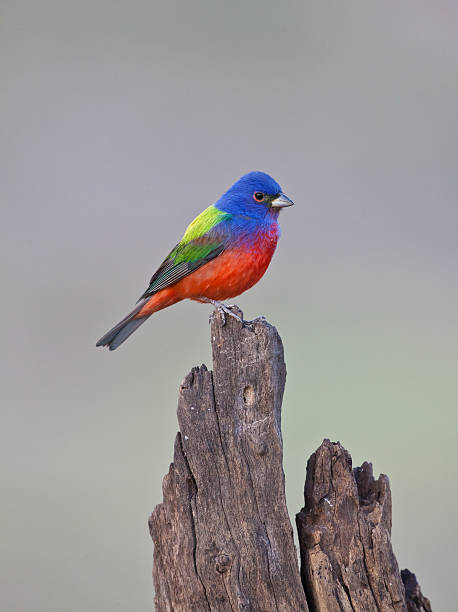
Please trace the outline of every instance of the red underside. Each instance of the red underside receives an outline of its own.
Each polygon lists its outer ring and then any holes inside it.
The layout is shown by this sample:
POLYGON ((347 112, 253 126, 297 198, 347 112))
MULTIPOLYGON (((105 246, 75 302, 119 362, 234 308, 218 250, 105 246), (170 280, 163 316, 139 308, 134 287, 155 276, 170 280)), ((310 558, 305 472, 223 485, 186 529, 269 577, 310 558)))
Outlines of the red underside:
POLYGON ((276 231, 263 237, 251 250, 240 248, 226 251, 216 258, 195 271, 172 286, 164 289, 153 295, 150 299, 137 314, 135 318, 148 316, 166 307, 185 299, 192 299, 196 300, 200 297, 204 297, 219 301, 238 296, 258 282, 265 272, 270 262, 276 247, 278 236, 276 231))

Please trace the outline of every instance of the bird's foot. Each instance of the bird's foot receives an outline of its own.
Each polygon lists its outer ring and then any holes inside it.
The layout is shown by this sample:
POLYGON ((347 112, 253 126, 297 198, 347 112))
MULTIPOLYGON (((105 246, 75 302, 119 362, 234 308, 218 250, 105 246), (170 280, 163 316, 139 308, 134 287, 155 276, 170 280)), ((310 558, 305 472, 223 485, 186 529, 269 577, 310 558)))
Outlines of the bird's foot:
POLYGON ((223 326, 226 325, 226 319, 225 315, 227 314, 235 319, 243 325, 244 320, 230 309, 235 305, 226 305, 220 302, 214 302, 215 309, 217 308, 221 315, 223 326))
POLYGON ((199 298, 199 300, 212 304, 216 309, 218 309, 221 315, 223 326, 226 324, 226 319, 225 314, 231 316, 241 323, 244 323, 243 319, 231 310, 235 305, 231 304, 227 305, 221 302, 204 297, 199 298))

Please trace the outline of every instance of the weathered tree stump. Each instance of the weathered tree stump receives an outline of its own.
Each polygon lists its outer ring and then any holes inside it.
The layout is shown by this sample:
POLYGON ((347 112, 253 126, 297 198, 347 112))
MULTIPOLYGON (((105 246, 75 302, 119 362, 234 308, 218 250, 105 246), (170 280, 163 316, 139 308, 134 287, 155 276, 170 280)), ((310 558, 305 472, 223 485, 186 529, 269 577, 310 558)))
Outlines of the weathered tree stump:
POLYGON ((214 313, 211 324, 214 370, 210 373, 205 366, 194 368, 181 385, 178 409, 180 432, 176 438, 173 462, 163 484, 164 502, 156 507, 149 521, 154 545, 154 577, 157 611, 218 610, 307 610, 306 598, 301 584, 292 532, 285 501, 280 414, 286 373, 281 340, 275 329, 262 319, 243 325, 228 315, 224 324, 220 313, 214 313))
POLYGON ((300 573, 286 504, 282 463, 281 406, 286 374, 281 340, 276 330, 263 319, 242 323, 215 310, 211 320, 213 372, 204 367, 194 368, 181 385, 178 406, 179 431, 175 441, 174 460, 163 482, 163 502, 156 507, 149 522, 154 548, 153 574, 156 612, 215 611, 238 610, 258 612, 282 611, 341 612, 431 612, 428 600, 423 597, 414 577, 405 569, 402 576, 411 586, 405 590, 391 546, 391 499, 388 478, 383 475, 374 480, 370 463, 352 471, 350 454, 341 446, 325 440, 308 462, 305 489, 305 506, 297 516, 301 559, 300 573))
POLYGON ((309 600, 311 612, 364 612, 371 610, 398 612, 406 610, 404 589, 397 563, 391 547, 391 497, 388 478, 383 474, 376 481, 373 476, 371 464, 366 463, 352 471, 352 461, 348 452, 339 444, 325 440, 320 447, 309 459, 304 492, 305 506, 296 518, 300 542, 302 577, 305 589, 310 595, 309 600))

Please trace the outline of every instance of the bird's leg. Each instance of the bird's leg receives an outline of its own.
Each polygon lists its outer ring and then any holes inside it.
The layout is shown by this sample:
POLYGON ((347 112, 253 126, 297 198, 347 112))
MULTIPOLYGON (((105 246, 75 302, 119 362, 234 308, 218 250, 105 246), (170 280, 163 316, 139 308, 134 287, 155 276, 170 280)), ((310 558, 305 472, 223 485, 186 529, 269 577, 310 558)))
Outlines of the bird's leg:
POLYGON ((230 310, 232 305, 225 305, 224 303, 205 297, 199 297, 198 299, 203 302, 209 303, 213 305, 213 306, 221 311, 223 321, 223 325, 225 325, 226 321, 224 313, 228 314, 243 324, 243 320, 236 314, 230 310))

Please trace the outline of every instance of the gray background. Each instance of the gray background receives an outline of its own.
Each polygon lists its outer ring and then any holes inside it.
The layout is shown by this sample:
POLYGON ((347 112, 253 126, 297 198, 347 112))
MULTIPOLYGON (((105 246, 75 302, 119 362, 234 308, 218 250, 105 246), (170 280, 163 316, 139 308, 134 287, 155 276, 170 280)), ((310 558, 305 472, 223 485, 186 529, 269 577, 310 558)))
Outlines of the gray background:
POLYGON ((9 611, 151 610, 151 546, 146 523, 150 511, 161 499, 161 479, 168 469, 176 427, 177 386, 193 364, 209 363, 209 307, 185 302, 156 315, 115 354, 95 349, 94 342, 132 306, 154 270, 194 217, 243 173, 257 168, 271 173, 297 205, 281 214, 283 235, 269 271, 259 285, 237 300, 248 319, 262 313, 277 326, 284 340, 288 370, 283 419, 287 489, 291 518, 301 505, 305 460, 325 436, 340 441, 351 451, 355 465, 367 459, 390 476, 394 502, 393 542, 400 565, 415 571, 435 610, 452 610, 456 604, 456 433, 458 344, 457 231, 457 11, 455 2, 282 1, 76 2, 3 0, 0 5, 2 273, 2 532, 1 607, 9 611))

